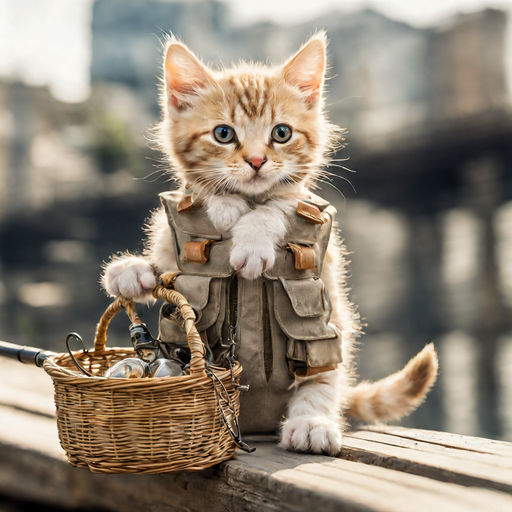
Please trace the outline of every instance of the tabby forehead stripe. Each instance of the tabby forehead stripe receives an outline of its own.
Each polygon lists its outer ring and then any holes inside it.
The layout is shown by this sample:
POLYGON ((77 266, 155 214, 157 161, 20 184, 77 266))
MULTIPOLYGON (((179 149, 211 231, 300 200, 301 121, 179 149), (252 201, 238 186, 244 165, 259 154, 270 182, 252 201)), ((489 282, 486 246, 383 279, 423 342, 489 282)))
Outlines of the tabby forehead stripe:
POLYGON ((249 110, 249 117, 252 118, 254 117, 256 112, 254 103, 254 99, 251 95, 249 86, 246 86, 243 91, 245 97, 247 101, 245 103, 245 107, 246 105, 248 112, 249 110))
POLYGON ((245 103, 242 97, 240 92, 236 91, 235 91, 238 101, 238 103, 242 109, 249 118, 253 118, 252 117, 251 113, 248 107, 245 103))
POLYGON ((262 117, 266 108, 268 104, 269 96, 268 79, 265 79, 265 84, 262 95, 262 99, 260 109, 259 116, 262 117))
POLYGON ((206 131, 196 132, 194 133, 187 138, 187 141, 184 148, 183 147, 183 152, 188 153, 191 149, 195 142, 202 136, 210 132, 208 131, 210 130, 204 130, 206 131))
POLYGON ((310 146, 315 146, 310 135, 307 131, 302 130, 298 128, 295 128, 295 132, 296 131, 302 135, 303 135, 307 142, 310 146))
MULTIPOLYGON (((246 116, 252 119, 263 115, 269 96, 269 91, 270 81, 267 76, 262 80, 252 79, 248 77, 240 78, 238 82, 231 76, 229 82, 233 89, 233 93, 246 116)), ((234 111, 232 108, 232 118, 234 118, 234 111)))

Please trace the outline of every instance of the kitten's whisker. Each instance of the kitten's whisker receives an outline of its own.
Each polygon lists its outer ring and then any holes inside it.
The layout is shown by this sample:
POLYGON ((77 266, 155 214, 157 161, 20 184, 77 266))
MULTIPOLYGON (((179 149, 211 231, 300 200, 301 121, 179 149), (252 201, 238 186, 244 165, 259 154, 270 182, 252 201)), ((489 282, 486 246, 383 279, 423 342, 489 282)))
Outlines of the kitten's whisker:
POLYGON ((344 176, 340 175, 342 174, 331 173, 327 171, 322 171, 322 172, 318 174, 317 178, 318 180, 322 180, 323 179, 325 183, 328 177, 331 182, 330 178, 341 179, 347 182, 351 187, 355 194, 357 194, 357 191, 355 187, 349 179, 344 176))
POLYGON ((350 160, 350 157, 346 157, 344 158, 335 158, 329 160, 332 162, 342 162, 350 160))
POLYGON ((328 165, 329 168, 329 166, 341 168, 349 172, 353 173, 357 173, 358 172, 345 166, 340 165, 335 163, 336 164, 332 164, 328 165))

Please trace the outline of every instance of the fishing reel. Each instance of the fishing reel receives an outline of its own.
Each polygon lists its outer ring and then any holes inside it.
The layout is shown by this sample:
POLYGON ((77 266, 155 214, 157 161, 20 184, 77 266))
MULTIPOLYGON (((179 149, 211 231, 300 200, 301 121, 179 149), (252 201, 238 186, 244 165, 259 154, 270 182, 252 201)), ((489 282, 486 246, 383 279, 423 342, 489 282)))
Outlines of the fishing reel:
MULTIPOLYGON (((174 360, 184 367, 188 366, 190 363, 191 356, 189 347, 173 343, 164 343, 153 337, 147 327, 144 323, 130 325, 130 333, 132 344, 139 358, 150 364, 158 359, 164 358, 174 360)), ((211 354, 208 346, 207 348, 207 356, 211 354)))
POLYGON ((144 323, 130 324, 129 330, 132 344, 139 358, 148 363, 152 363, 156 360, 165 356, 160 348, 160 344, 157 339, 154 338, 147 327, 144 323))

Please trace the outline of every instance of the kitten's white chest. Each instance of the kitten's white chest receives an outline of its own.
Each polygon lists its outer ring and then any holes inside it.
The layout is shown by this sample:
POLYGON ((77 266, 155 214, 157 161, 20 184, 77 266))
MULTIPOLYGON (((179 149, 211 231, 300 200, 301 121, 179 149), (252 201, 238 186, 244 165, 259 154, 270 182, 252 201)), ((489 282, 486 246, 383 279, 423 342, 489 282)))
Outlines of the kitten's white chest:
POLYGON ((222 232, 230 231, 241 217, 250 210, 249 206, 245 200, 235 195, 212 195, 206 199, 206 211, 210 220, 216 229, 222 232))

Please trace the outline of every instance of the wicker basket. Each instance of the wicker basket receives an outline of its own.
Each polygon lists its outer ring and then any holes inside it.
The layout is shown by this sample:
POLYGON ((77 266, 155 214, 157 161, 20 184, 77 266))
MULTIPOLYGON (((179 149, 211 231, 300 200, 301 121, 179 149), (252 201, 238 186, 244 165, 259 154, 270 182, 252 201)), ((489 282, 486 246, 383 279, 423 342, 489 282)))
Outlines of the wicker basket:
POLYGON ((177 306, 184 320, 191 357, 189 374, 176 377, 121 379, 109 379, 101 377, 105 370, 121 359, 135 356, 134 350, 125 348, 106 348, 106 335, 108 326, 113 316, 124 307, 132 322, 140 322, 131 302, 119 297, 107 308, 97 327, 94 351, 73 353, 78 362, 94 376, 88 377, 77 372, 71 357, 67 354, 50 357, 44 363, 44 368, 53 380, 60 441, 71 465, 88 468, 93 472, 112 473, 157 473, 187 470, 202 470, 232 457, 236 447, 230 426, 236 426, 239 409, 239 392, 236 387, 242 368, 236 361, 231 370, 211 367, 207 368, 204 356, 205 348, 195 326, 195 313, 182 294, 160 285, 153 290, 154 296, 177 306))

